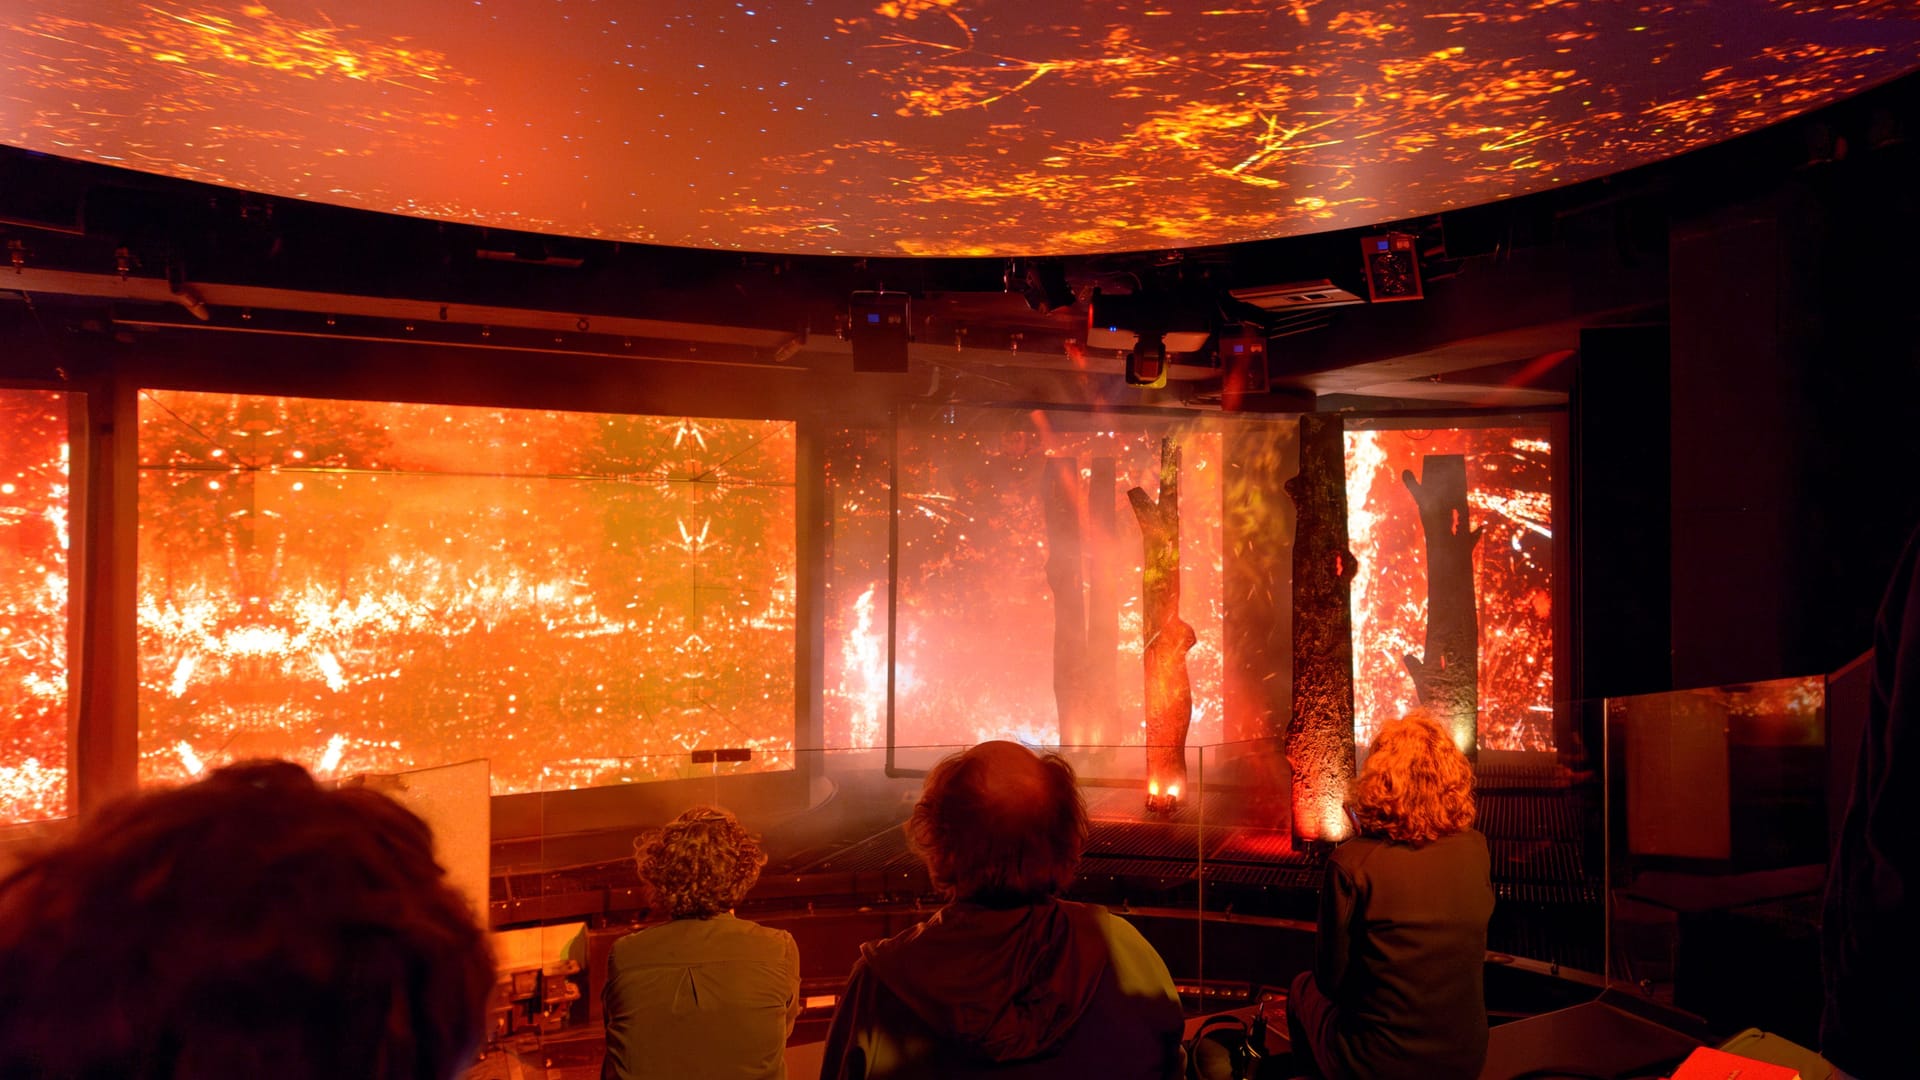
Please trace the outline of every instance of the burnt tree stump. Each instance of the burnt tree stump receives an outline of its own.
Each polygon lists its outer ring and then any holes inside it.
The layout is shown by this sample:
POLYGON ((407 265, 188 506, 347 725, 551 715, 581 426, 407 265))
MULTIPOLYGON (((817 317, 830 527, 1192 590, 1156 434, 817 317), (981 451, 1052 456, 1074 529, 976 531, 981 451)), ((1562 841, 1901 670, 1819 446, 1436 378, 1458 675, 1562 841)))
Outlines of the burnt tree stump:
POLYGON ((1478 669, 1477 622, 1473 554, 1483 529, 1469 527, 1465 455, 1426 455, 1423 460, 1423 478, 1417 479, 1409 469, 1401 477, 1418 507, 1427 549, 1428 591, 1427 623, 1422 657, 1402 656, 1420 701, 1450 730, 1456 744, 1470 759, 1477 758, 1477 691, 1478 669))
POLYGON ((1186 786, 1184 750, 1192 712, 1192 690, 1185 656, 1198 639, 1194 629, 1180 617, 1180 529, 1178 504, 1179 448, 1170 437, 1161 443, 1161 470, 1158 500, 1149 497, 1142 487, 1131 488, 1128 496, 1143 536, 1143 591, 1145 611, 1143 657, 1145 676, 1146 758, 1149 782, 1148 809, 1171 812, 1186 786))
POLYGON ((1286 728, 1286 755, 1292 774, 1292 834, 1296 841, 1339 842, 1350 832, 1343 801, 1355 766, 1351 589, 1358 565, 1348 546, 1343 422, 1340 417, 1309 414, 1300 418, 1299 473, 1284 484, 1297 509, 1293 557, 1293 687, 1290 718, 1286 728))

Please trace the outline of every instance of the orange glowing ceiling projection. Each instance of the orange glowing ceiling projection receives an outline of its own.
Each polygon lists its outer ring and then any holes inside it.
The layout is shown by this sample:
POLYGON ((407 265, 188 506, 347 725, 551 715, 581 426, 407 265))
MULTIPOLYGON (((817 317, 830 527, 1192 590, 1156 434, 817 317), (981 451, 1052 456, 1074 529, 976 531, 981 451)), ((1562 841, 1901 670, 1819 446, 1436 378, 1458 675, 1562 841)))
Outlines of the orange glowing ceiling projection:
POLYGON ((143 391, 139 408, 139 763, 142 780, 182 780, 224 760, 285 756, 329 777, 490 758, 495 794, 693 775, 688 750, 748 746, 755 755, 735 772, 791 767, 795 724, 795 440, 791 422, 621 415, 143 391))
POLYGON ((10 6, 0 22, 0 143, 301 199, 519 229, 694 247, 874 255, 1072 254, 1225 243, 1357 226, 1506 198, 1645 164, 1766 126, 1920 67, 1920 6, 1799 0, 1488 0, 1470 4, 1123 0, 1105 4, 968 0, 732 0, 726 3, 462 2, 235 3, 230 0, 59 0, 10 6))

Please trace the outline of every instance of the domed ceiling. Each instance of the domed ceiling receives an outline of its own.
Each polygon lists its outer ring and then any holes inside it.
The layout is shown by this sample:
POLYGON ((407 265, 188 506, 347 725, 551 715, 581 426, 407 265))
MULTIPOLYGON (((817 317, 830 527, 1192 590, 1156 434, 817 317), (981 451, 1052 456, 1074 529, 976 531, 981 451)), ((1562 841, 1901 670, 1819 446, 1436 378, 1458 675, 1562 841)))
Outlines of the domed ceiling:
POLYGON ((1344 228, 1442 211, 1581 181, 1707 145, 1822 105, 1920 66, 1920 3, 1836 0, 1470 0, 1412 3, 1321 0, 1079 3, 960 0, 715 0, 679 3, 578 0, 341 0, 335 3, 69 0, 8 5, 0 35, 0 142, 58 155, 320 202, 523 230, 681 246, 820 254, 909 255, 1079 254, 1218 244, 1344 228))

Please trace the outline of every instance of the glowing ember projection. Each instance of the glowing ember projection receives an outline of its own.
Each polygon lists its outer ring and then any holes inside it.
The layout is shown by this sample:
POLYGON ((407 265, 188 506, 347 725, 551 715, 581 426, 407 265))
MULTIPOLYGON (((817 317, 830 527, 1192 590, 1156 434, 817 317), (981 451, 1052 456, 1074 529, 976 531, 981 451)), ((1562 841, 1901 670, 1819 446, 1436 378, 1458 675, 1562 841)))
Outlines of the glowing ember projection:
POLYGON ((982 0, 767 0, 749 4, 256 3, 249 0, 49 0, 13 9, 0 25, 0 140, 32 149, 301 198, 506 227, 701 247, 854 254, 1060 254, 1222 243, 1356 226, 1519 195, 1640 165, 1763 127, 1912 70, 1920 61, 1920 11, 1913 4, 1722 0, 1713 3, 1496 0, 1445 12, 1402 0, 1356 7, 1331 0, 992 4, 982 0))
POLYGON ((1403 656, 1422 656, 1427 629, 1427 577, 1419 510, 1400 478, 1405 469, 1420 477, 1425 455, 1465 454, 1471 523, 1485 532, 1472 552, 1479 621, 1479 746, 1499 750, 1552 750, 1552 542, 1549 440, 1544 425, 1430 430, 1348 430, 1346 440, 1350 544, 1360 566, 1353 584, 1356 743, 1365 746, 1381 723, 1400 715, 1418 702, 1403 656))
POLYGON ((752 746, 751 771, 790 766, 794 731, 795 580, 794 431, 788 422, 630 416, 157 392, 141 398, 139 551, 140 771, 143 780, 180 778, 235 758, 282 755, 328 775, 398 770, 487 756, 497 794, 700 773, 686 754, 691 748, 752 746))
MULTIPOLYGON (((1004 737, 1032 745, 1141 746, 1144 740, 1142 541, 1124 492, 1137 485, 1159 490, 1161 436, 1174 436, 1184 453, 1180 477, 1182 616, 1197 632, 1197 643, 1187 655, 1193 697, 1192 743, 1218 742, 1222 731, 1223 548, 1222 435, 1206 426, 1091 414, 949 409, 902 425, 900 456, 901 509, 896 681, 896 745, 969 744, 1004 737), (1075 507, 1069 527, 1086 539, 1080 575, 1089 619, 1080 660, 1089 676, 1080 729, 1064 732, 1057 675, 1056 598, 1049 584, 1048 463, 1071 460, 1078 491, 1086 492, 1095 477, 1111 478, 1111 488, 1080 498, 1112 502, 1113 536, 1103 542, 1092 506, 1075 507), (1103 637, 1093 631, 1101 618, 1117 622, 1117 632, 1103 637)), ((1138 750, 1096 762, 1110 776, 1139 776, 1138 750)))
POLYGON ((55 392, 0 389, 0 824, 62 817, 68 812, 68 661, 69 445, 66 395, 55 392))

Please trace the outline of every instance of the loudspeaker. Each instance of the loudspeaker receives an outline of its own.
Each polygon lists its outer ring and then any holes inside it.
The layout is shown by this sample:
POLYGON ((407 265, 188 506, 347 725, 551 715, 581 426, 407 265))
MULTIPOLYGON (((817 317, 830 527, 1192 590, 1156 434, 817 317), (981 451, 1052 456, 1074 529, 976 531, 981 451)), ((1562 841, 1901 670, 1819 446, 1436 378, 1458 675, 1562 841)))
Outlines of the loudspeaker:
POLYGON ((1392 233, 1383 235, 1369 236, 1362 239, 1363 258, 1370 299, 1375 302, 1415 300, 1423 298, 1416 238, 1411 234, 1392 233))

